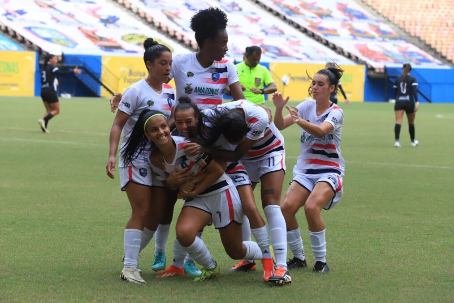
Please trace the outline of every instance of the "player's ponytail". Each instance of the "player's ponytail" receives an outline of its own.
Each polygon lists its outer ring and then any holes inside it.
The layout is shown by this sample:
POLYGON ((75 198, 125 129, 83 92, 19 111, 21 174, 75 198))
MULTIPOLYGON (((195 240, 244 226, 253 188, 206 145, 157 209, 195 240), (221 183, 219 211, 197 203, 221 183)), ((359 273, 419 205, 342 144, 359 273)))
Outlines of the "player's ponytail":
MULTIPOLYGON (((332 63, 328 63, 326 64, 327 68, 325 69, 320 70, 315 74, 320 74, 324 75, 328 78, 328 82, 329 86, 333 85, 335 86, 335 90, 333 91, 337 91, 339 86, 339 82, 343 75, 344 70, 341 69, 340 66, 333 62, 332 63)), ((311 83, 308 90, 309 96, 312 96, 312 85, 311 83)), ((307 74, 310 80, 312 81, 312 77, 308 74, 307 74)))
POLYGON ((133 160, 135 160, 144 149, 149 141, 145 134, 144 128, 147 121, 152 115, 160 114, 165 115, 160 112, 155 110, 151 110, 145 109, 140 114, 137 121, 132 130, 128 139, 127 143, 122 147, 120 156, 122 157, 124 165, 127 166, 132 165, 133 160))
POLYGON ((402 68, 403 70, 403 74, 402 83, 404 87, 403 86, 403 90, 406 90, 406 78, 411 71, 412 69, 412 67, 410 63, 405 63, 402 68))

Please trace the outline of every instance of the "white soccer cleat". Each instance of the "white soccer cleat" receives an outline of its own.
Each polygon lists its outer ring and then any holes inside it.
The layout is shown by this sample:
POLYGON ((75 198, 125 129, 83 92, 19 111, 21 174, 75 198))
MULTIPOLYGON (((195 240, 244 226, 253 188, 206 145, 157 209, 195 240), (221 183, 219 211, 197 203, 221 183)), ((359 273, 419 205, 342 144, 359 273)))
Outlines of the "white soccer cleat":
POLYGON ((411 142, 411 146, 414 147, 416 147, 419 143, 419 141, 417 140, 413 140, 415 141, 411 142))
POLYGON ((394 145, 394 147, 396 147, 400 148, 401 146, 400 142, 398 141, 396 141, 394 145))
POLYGON ((141 273, 138 268, 129 268, 125 267, 122 271, 120 277, 123 281, 124 280, 134 283, 140 284, 144 284, 146 283, 141 276, 141 273))
POLYGON ((38 122, 38 123, 40 126, 42 131, 46 133, 50 133, 50 131, 48 131, 45 125, 45 121, 43 119, 39 119, 38 122))

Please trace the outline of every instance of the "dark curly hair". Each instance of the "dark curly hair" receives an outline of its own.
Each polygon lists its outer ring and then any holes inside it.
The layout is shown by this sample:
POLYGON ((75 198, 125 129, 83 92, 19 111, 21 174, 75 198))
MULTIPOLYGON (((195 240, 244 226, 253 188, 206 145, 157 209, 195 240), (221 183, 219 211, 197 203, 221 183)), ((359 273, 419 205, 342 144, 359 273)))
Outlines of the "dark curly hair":
POLYGON ((202 48, 204 43, 205 39, 215 40, 220 30, 225 30, 227 25, 228 19, 226 13, 222 10, 218 8, 214 7, 210 7, 210 8, 198 11, 191 19, 190 23, 190 27, 195 33, 195 38, 199 47, 202 48))

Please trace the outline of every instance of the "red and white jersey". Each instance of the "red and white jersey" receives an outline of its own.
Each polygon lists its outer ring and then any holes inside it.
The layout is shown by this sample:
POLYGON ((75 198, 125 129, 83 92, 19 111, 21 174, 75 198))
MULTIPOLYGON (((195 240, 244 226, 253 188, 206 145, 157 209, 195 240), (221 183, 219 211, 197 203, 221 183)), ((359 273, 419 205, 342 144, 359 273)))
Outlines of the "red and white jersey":
MULTIPOLYGON (((231 110, 238 108, 242 109, 245 115, 246 123, 250 129, 246 136, 249 140, 258 140, 247 153, 243 157, 241 161, 256 161, 269 154, 275 152, 284 152, 284 139, 280 132, 274 125, 274 123, 269 123, 268 113, 262 107, 247 100, 240 100, 227 103, 218 106, 219 109, 224 108, 231 110)), ((206 115, 209 115, 214 111, 209 109, 202 112, 206 115)))
MULTIPOLYGON (((163 84, 161 93, 157 93, 154 89, 153 90, 144 78, 127 88, 121 99, 118 109, 130 116, 123 129, 122 148, 126 143, 131 133, 133 128, 136 123, 141 112, 146 109, 156 110, 161 112, 169 118, 171 113, 171 109, 174 103, 175 97, 175 92, 172 86, 167 84, 163 84)), ((150 149, 150 145, 145 149, 145 153, 137 158, 137 160, 147 162, 150 149)), ((119 167, 123 167, 123 162, 122 157, 119 157, 119 167)))
POLYGON ((298 173, 314 175, 329 173, 336 173, 342 176, 344 175, 345 163, 342 157, 340 148, 342 127, 344 119, 343 111, 340 107, 334 104, 322 114, 319 116, 316 115, 316 101, 305 101, 297 106, 299 117, 313 124, 320 125, 325 121, 333 125, 333 130, 322 138, 318 138, 312 135, 303 129, 301 130, 300 145, 300 154, 294 169, 294 173, 298 173))
MULTIPOLYGON (((209 154, 203 154, 192 157, 187 156, 184 151, 183 146, 189 142, 186 138, 177 136, 171 136, 171 137, 175 144, 176 148, 176 153, 172 163, 168 163, 164 160, 165 171, 151 164, 154 175, 159 181, 165 181, 173 170, 176 168, 180 170, 187 167, 192 176, 197 176, 203 174, 213 159, 209 154)), ((216 182, 198 196, 206 196, 221 192, 225 190, 233 184, 230 178, 224 173, 216 182)))
POLYGON ((169 78, 175 80, 177 95, 176 101, 180 97, 186 95, 190 97, 193 102, 200 108, 198 109, 213 108, 221 104, 226 86, 240 81, 234 64, 228 60, 214 61, 210 67, 206 68, 201 66, 196 57, 196 53, 177 56, 173 59, 172 68, 169 78))

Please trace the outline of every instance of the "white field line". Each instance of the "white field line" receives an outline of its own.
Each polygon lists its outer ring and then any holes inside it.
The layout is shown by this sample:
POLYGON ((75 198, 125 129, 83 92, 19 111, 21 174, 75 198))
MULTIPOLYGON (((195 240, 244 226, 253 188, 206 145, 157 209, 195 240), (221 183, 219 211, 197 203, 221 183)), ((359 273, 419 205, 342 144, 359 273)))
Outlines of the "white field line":
MULTIPOLYGON (((440 166, 428 165, 408 164, 393 163, 381 162, 361 161, 348 160, 344 161, 348 163, 363 164, 369 165, 390 166, 408 167, 417 168, 422 168, 443 169, 450 169, 450 170, 454 169, 454 167, 448 166, 440 166)), ((286 158, 294 159, 298 159, 297 158, 296 156, 286 156, 286 158)))
MULTIPOLYGON (((105 137, 109 136, 109 133, 92 132, 86 131, 79 131, 59 130, 53 130, 50 132, 55 133, 65 133, 84 134, 92 135, 107 136, 105 137)), ((16 127, 4 126, 0 126, 0 129, 10 130, 14 130, 31 131, 40 132, 39 126, 38 126, 35 128, 26 128, 16 127)))
POLYGON ((70 141, 50 140, 31 139, 17 138, 10 138, 0 137, 0 140, 7 141, 14 141, 30 143, 35 143, 56 144, 68 145, 83 146, 90 146, 103 147, 107 149, 108 149, 108 144, 84 143, 70 141))
POLYGON ((448 116, 439 114, 435 116, 438 118, 445 119, 454 119, 454 116, 448 116))

